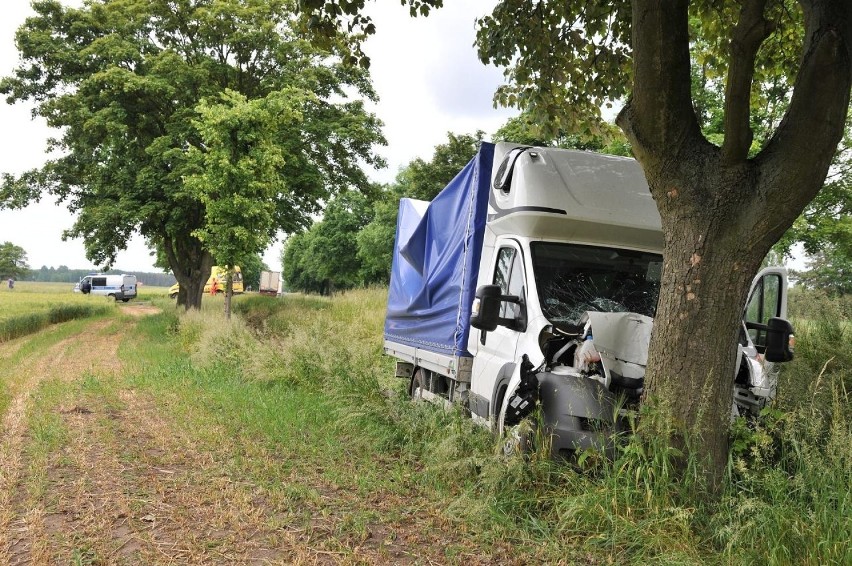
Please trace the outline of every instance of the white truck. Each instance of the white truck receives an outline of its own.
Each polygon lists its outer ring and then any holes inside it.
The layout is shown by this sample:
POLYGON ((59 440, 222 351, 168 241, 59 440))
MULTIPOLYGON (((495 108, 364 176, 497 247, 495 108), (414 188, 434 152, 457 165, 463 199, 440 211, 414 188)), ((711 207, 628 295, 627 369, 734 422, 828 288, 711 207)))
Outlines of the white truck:
POLYGON ((137 296, 137 279, 135 275, 121 274, 114 274, 90 273, 82 278, 74 287, 74 292, 80 292, 87 294, 107 296, 125 302, 137 296))
POLYGON ((280 283, 281 281, 280 272, 274 271, 262 271, 260 277, 259 292, 261 295, 276 296, 280 293, 280 283))
MULTIPOLYGON (((384 333, 384 351, 397 359, 396 376, 408 379, 411 396, 464 406, 475 420, 501 434, 518 424, 540 400, 543 424, 551 438, 554 458, 570 458, 578 449, 604 445, 610 431, 617 427, 616 398, 637 403, 642 391, 648 348, 663 270, 661 221, 640 166, 632 159, 570 150, 483 143, 477 155, 432 202, 401 199, 384 333)), ((776 376, 771 363, 793 359, 788 343, 793 329, 786 320, 786 270, 770 267, 756 276, 746 308, 738 355, 734 408, 736 412, 756 412, 775 396, 776 376)))

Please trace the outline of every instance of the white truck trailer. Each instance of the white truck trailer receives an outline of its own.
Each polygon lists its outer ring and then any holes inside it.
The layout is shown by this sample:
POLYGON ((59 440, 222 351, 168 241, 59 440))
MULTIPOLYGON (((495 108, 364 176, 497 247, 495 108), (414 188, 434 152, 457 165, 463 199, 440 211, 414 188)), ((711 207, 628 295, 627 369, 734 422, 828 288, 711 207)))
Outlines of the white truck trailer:
POLYGON ((280 272, 274 271, 262 271, 260 278, 259 292, 261 295, 276 296, 280 293, 280 284, 281 283, 280 272))
MULTIPOLYGON (((615 405, 618 397, 634 403, 640 398, 663 266, 661 220, 639 164, 631 159, 570 150, 483 143, 477 155, 431 203, 403 198, 400 205, 384 334, 384 352, 398 359, 396 376, 408 379, 411 396, 464 406, 475 420, 500 433, 519 423, 539 400, 555 458, 571 456, 576 450, 604 444, 610 431, 617 427, 615 405)), ((793 329, 786 320, 786 270, 770 267, 756 276, 747 306, 738 351, 734 412, 756 412, 775 396, 776 376, 771 363, 792 359, 788 341, 793 329)))

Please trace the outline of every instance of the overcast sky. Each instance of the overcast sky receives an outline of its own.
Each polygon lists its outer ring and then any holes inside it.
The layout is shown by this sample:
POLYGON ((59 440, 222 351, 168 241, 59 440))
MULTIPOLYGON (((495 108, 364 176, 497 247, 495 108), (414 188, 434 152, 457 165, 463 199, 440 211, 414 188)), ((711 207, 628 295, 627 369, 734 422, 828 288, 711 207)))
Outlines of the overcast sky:
MULTIPOLYGON (((435 145, 444 142, 447 133, 474 133, 478 128, 491 135, 514 111, 492 108, 492 94, 503 78, 500 70, 480 64, 473 49, 475 17, 489 12, 496 0, 466 0, 462 2, 447 2, 447 6, 434 12, 427 18, 412 19, 398 2, 376 2, 370 6, 378 34, 364 47, 372 61, 371 71, 380 101, 374 110, 384 123, 388 146, 380 149, 390 165, 386 170, 371 172, 371 179, 382 182, 391 181, 400 168, 416 157, 429 158, 435 145)), ((73 224, 74 218, 62 204, 44 201, 19 211, 0 210, 0 243, 9 241, 26 249, 30 267, 66 265, 71 268, 95 268, 85 257, 81 240, 61 241, 62 232, 73 224)), ((0 100, 0 122, 3 134, 0 138, 0 173, 17 173, 40 166, 45 159, 45 141, 52 134, 41 120, 31 120, 31 107, 21 104, 10 106, 0 100)), ((29 0, 3 0, 3 16, 0 20, 0 75, 7 76, 18 62, 13 34, 31 12, 29 0)), ((137 236, 128 243, 128 250, 118 255, 116 266, 126 271, 154 271, 151 257, 142 239, 137 236)), ((279 242, 265 253, 264 260, 274 269, 278 269, 281 246, 279 242)), ((80 1, 65 1, 79 6, 80 1)))

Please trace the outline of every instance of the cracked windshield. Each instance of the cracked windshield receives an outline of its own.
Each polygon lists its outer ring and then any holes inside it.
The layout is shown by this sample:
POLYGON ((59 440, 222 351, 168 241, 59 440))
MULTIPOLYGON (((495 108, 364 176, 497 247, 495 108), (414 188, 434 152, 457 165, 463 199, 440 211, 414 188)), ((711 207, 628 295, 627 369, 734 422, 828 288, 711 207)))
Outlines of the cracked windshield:
POLYGON ((539 292, 539 298, 544 314, 552 323, 577 327, 583 325, 583 314, 588 311, 611 312, 633 312, 653 317, 656 309, 662 272, 662 256, 657 254, 609 248, 542 242, 535 242, 531 247, 534 270, 539 292))

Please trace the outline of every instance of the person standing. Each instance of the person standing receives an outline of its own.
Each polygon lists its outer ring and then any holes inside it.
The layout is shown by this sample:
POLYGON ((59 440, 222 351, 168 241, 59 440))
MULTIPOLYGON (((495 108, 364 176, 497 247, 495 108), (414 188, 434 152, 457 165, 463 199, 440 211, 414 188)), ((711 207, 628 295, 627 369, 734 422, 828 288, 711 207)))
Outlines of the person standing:
POLYGON ((15 282, 14 278, 10 277, 8 280, 8 289, 13 290, 14 288, 15 282))

